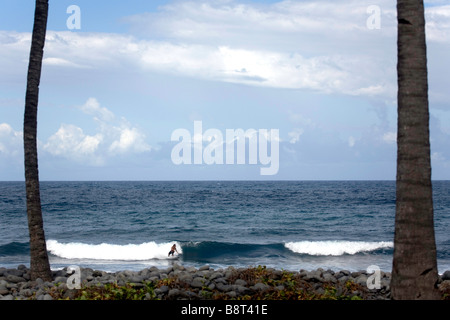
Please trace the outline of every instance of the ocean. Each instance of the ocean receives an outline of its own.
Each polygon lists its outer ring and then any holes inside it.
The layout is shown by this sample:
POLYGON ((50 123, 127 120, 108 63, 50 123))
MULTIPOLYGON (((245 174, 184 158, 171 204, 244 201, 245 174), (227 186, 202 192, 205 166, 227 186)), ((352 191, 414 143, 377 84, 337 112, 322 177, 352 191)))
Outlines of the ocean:
MULTIPOLYGON (((139 270, 153 266, 160 268, 175 263, 198 267, 207 264, 214 268, 264 266, 287 270, 310 270, 319 268, 351 271, 366 270, 371 266, 376 266, 385 271, 391 271, 393 248, 395 208, 395 181, 198 181, 118 182, 45 182, 41 183, 41 197, 47 246, 52 270, 74 265, 112 272, 122 270, 139 270), (173 243, 181 254, 174 260, 166 258, 173 243)), ((21 264, 29 265, 29 245, 24 182, 0 182, 0 267, 14 268, 21 264)), ((433 181, 433 192, 438 265, 439 273, 450 270, 450 181, 433 181)))

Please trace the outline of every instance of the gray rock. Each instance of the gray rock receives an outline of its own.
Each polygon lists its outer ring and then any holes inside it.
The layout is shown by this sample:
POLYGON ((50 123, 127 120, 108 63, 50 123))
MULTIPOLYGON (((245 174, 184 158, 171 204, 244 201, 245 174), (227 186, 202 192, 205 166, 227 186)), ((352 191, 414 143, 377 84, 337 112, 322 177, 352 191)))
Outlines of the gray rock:
POLYGON ((384 278, 383 277, 380 281, 381 288, 384 288, 386 290, 390 290, 390 279, 384 278))
POLYGON ((183 293, 183 297, 191 300, 192 299, 197 299, 198 297, 198 295, 194 292, 188 290, 183 293))
POLYGON ((162 273, 164 273, 168 274, 172 272, 173 271, 173 267, 171 266, 170 265, 167 269, 163 270, 162 269, 162 273))
POLYGON ((165 294, 169 292, 169 287, 164 285, 163 286, 159 287, 161 288, 155 289, 155 293, 158 294, 165 294))
POLYGON ((188 267, 186 270, 191 273, 193 273, 197 272, 197 269, 194 267, 188 267))
POLYGON ((50 301, 48 300, 53 300, 52 296, 48 294, 45 294, 43 298, 43 300, 50 301))
POLYGON ((209 276, 209 280, 211 280, 211 281, 218 278, 223 278, 223 273, 219 272, 214 272, 209 276))
POLYGON ((32 296, 33 292, 31 289, 22 289, 21 291, 20 289, 19 295, 20 295, 27 298, 32 296))
POLYGON ((156 277, 159 278, 161 273, 158 271, 153 271, 148 274, 148 278, 156 277))
POLYGON ((255 286, 249 287, 252 289, 256 291, 264 291, 269 289, 270 287, 270 286, 259 282, 254 285, 255 286))
POLYGON ((316 294, 321 295, 325 293, 325 290, 321 287, 320 287, 315 290, 316 294))
POLYGON ((7 289, 18 289, 18 285, 17 283, 9 282, 6 284, 7 289))
POLYGON ((234 291, 239 295, 243 295, 250 294, 254 291, 249 288, 245 286, 239 285, 233 285, 233 291, 234 291))
POLYGON ((321 275, 322 275, 322 272, 319 270, 320 268, 317 270, 315 270, 305 273, 307 274, 303 277, 305 281, 318 282, 320 282, 324 281, 324 280, 321 275))
POLYGON ((281 279, 283 275, 283 271, 279 270, 274 270, 273 273, 274 277, 275 275, 275 280, 279 280, 281 279))
POLYGON ((4 271, 4 275, 11 275, 15 276, 22 277, 24 273, 24 270, 22 269, 18 270, 20 269, 7 269, 5 273, 4 271))
POLYGON ((68 289, 70 290, 66 290, 63 296, 65 298, 74 299, 76 295, 78 292, 78 290, 76 289, 68 289))
POLYGON ((132 287, 135 289, 140 289, 145 288, 145 284, 138 282, 140 283, 132 283, 132 287))
POLYGON ((216 287, 219 291, 223 292, 227 292, 232 290, 232 289, 231 285, 224 284, 220 282, 218 283, 216 283, 216 287))
POLYGON ((143 300, 152 300, 153 297, 152 296, 148 291, 145 295, 145 299, 143 300))
POLYGON ((143 280, 143 277, 137 275, 135 276, 131 276, 128 280, 128 282, 136 284, 142 284, 143 280))
POLYGON ((333 274, 332 274, 328 272, 327 272, 322 275, 323 279, 325 282, 329 282, 336 283, 337 281, 333 274))
POLYGON ((209 290, 214 290, 216 286, 216 284, 212 282, 207 286, 209 290))
POLYGON ((61 290, 64 291, 68 290, 68 287, 66 283, 63 283, 59 284, 57 288, 59 289, 57 290, 61 290))
POLYGON ((228 269, 225 273, 225 278, 228 279, 233 276, 234 272, 235 272, 234 269, 235 268, 228 268, 228 269))
POLYGON ((174 264, 173 267, 174 271, 180 270, 178 271, 184 271, 185 269, 185 267, 181 265, 178 264, 174 264))
POLYGON ((226 278, 222 277, 218 278, 215 278, 214 281, 217 285, 217 283, 228 284, 228 280, 227 282, 226 278))
POLYGON ((93 271, 92 276, 95 277, 99 277, 103 276, 103 272, 98 270, 94 270, 96 271, 93 271))
POLYGON ((236 285, 243 286, 247 286, 247 282, 245 280, 241 279, 237 279, 234 284, 236 285))
POLYGON ((5 296, 2 296, 0 299, 1 300, 14 300, 14 299, 13 295, 9 294, 5 296))
POLYGON ((201 267, 197 270, 201 271, 205 271, 206 269, 206 271, 210 269, 210 266, 209 265, 205 265, 201 267))
POLYGON ((113 283, 117 280, 112 276, 110 275, 106 275, 104 276, 99 278, 99 280, 102 284, 113 283))
POLYGON ((55 278, 53 282, 56 283, 65 283, 67 282, 67 278, 63 276, 59 276, 55 278))
POLYGON ((180 281, 189 285, 190 285, 193 280, 193 275, 185 271, 182 271, 178 276, 179 281, 180 281))
POLYGON ((443 281, 448 280, 450 280, 450 270, 445 271, 442 275, 442 279, 443 281))
POLYGON ((197 277, 209 278, 210 276, 210 271, 208 270, 204 270, 202 271, 198 271, 194 273, 194 276, 197 277))
POLYGON ((174 270, 171 274, 174 276, 177 276, 183 273, 184 271, 178 269, 174 270))
POLYGON ((13 283, 25 282, 26 281, 23 277, 10 274, 8 274, 6 278, 7 281, 13 283))
POLYGON ((360 274, 355 280, 356 283, 361 285, 363 286, 367 285, 367 279, 368 279, 367 275, 363 274, 360 274))
POLYGON ((198 277, 197 277, 193 279, 190 285, 191 285, 191 287, 197 288, 201 288, 206 285, 206 279, 198 277))
POLYGON ((17 269, 20 270, 28 271, 28 269, 25 265, 21 264, 22 265, 19 265, 17 269))
POLYGON ((446 291, 450 290, 450 280, 445 280, 441 282, 438 286, 440 290, 445 292, 446 291))
POLYGON ((346 270, 340 270, 339 273, 343 274, 345 276, 349 276, 350 275, 350 271, 346 270))
POLYGON ((86 276, 94 274, 93 273, 93 269, 89 268, 80 268, 80 273, 81 271, 82 276, 86 276))
POLYGON ((168 293, 168 298, 171 299, 175 299, 181 296, 182 296, 182 291, 178 289, 171 289, 168 293))
POLYGON ((303 269, 301 269, 298 274, 299 274, 300 277, 303 278, 308 274, 308 271, 303 269))
POLYGON ((27 280, 26 282, 20 283, 20 285, 21 289, 25 289, 32 288, 34 287, 34 283, 31 281, 27 280))
POLYGON ((53 271, 52 274, 54 278, 59 277, 66 277, 68 276, 67 269, 68 268, 64 268, 64 269, 53 271))

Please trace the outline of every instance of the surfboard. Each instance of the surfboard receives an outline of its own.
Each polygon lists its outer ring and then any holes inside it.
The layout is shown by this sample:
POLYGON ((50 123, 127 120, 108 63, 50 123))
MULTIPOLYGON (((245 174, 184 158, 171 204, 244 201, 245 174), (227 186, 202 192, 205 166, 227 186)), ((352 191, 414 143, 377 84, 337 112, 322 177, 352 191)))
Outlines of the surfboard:
POLYGON ((167 257, 167 259, 172 260, 180 259, 179 258, 180 254, 174 254, 172 257, 172 255, 167 257))

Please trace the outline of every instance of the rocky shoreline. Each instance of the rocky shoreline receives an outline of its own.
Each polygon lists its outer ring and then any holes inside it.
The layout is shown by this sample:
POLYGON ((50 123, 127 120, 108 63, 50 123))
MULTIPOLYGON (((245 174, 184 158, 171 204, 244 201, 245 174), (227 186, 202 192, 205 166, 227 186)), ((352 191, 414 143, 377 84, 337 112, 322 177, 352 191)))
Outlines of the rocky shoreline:
MULTIPOLYGON (((347 299, 384 300, 390 299, 390 273, 380 271, 376 288, 371 289, 367 287, 373 276, 365 271, 352 272, 344 270, 336 271, 319 269, 315 270, 285 271, 259 266, 259 267, 214 269, 206 265, 199 268, 185 267, 176 263, 164 269, 153 267, 137 271, 108 272, 81 267, 77 275, 66 268, 52 272, 54 281, 46 282, 41 279, 30 281, 30 270, 22 264, 15 269, 0 268, 0 300, 12 300, 105 299, 109 296, 101 288, 114 286, 116 294, 120 287, 134 293, 134 298, 146 300, 201 300, 264 299, 273 300, 296 299, 314 300, 321 299, 343 300, 347 299), (77 283, 72 281, 75 275, 80 281, 80 288, 70 288, 77 283), (92 296, 86 295, 90 292, 95 292, 92 296)), ((446 271, 440 278, 439 288, 447 299, 450 292, 450 271, 446 271)))

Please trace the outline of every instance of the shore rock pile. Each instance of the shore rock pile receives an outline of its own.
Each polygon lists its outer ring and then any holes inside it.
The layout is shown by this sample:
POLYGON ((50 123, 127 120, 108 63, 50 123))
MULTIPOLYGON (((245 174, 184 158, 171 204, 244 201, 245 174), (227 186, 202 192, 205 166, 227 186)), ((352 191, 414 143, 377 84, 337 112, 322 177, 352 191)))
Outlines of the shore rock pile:
MULTIPOLYGON (((120 286, 130 285, 134 288, 143 288, 151 284, 152 292, 146 294, 145 298, 166 300, 185 299, 254 299, 258 298, 273 299, 293 298, 316 299, 350 299, 354 298, 371 300, 378 299, 390 299, 390 273, 380 271, 376 288, 369 289, 367 284, 371 282, 372 274, 362 271, 357 272, 324 270, 320 268, 316 270, 284 271, 263 267, 213 269, 206 265, 199 268, 187 267, 178 264, 174 264, 166 269, 160 269, 153 267, 137 271, 106 272, 87 268, 80 268, 79 278, 81 282, 81 288, 100 287, 109 284, 120 286)), ((46 282, 40 279, 31 282, 30 271, 24 264, 15 269, 0 268, 0 300, 32 300, 77 299, 80 289, 71 289, 68 280, 72 275, 67 268, 61 270, 53 271, 53 282, 46 282)), ((440 288, 442 292, 450 292, 450 271, 446 271, 440 278, 440 288)))

